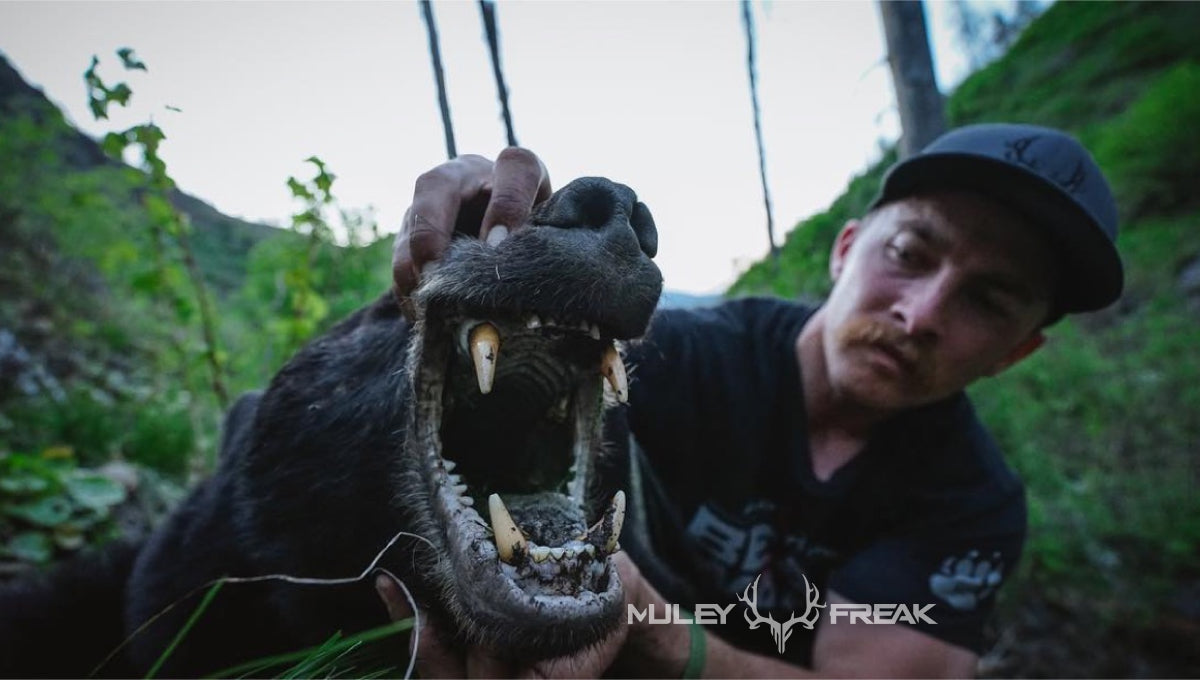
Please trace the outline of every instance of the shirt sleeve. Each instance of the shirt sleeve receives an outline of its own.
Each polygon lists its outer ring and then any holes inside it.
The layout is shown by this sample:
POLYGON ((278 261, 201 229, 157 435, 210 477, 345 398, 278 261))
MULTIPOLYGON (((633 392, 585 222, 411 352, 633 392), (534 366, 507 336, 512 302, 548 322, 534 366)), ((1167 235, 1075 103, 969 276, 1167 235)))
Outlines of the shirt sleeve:
MULTIPOLYGON (((944 499, 940 513, 931 506, 930 519, 917 528, 883 538, 864 548, 831 575, 828 587, 850 601, 862 604, 903 605, 894 609, 882 609, 898 623, 908 625, 948 643, 980 653, 984 652, 983 626, 995 603, 996 594, 1019 560, 1025 535, 1026 513, 1023 490, 1018 487, 981 512, 956 510, 952 499, 944 499)), ((830 625, 854 625, 847 616, 834 618, 831 611, 830 625)), ((964 491, 961 495, 984 494, 985 490, 964 491)))

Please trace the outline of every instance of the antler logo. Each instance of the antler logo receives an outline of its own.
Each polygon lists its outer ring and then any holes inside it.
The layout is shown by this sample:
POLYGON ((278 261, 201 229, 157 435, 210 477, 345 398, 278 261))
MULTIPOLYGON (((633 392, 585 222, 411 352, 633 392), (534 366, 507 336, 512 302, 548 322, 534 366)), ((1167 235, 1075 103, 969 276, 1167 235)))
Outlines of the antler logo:
POLYGON ((757 610, 758 592, 757 588, 761 573, 737 599, 747 605, 748 609, 744 614, 752 630, 757 628, 765 622, 769 627, 780 654, 784 653, 786 643, 792 633, 792 628, 797 622, 810 631, 815 626, 820 614, 819 610, 825 607, 825 604, 819 604, 819 590, 804 576, 806 599, 805 612, 800 616, 796 616, 794 610, 787 621, 777 622, 770 613, 764 618, 757 610))

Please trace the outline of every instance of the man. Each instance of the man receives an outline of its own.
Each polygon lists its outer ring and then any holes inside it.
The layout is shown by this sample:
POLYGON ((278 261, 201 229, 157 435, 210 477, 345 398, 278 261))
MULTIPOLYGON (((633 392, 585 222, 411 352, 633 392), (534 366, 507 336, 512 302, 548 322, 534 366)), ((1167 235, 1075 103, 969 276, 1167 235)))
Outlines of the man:
MULTIPOLYGON (((765 299, 731 301, 710 310, 659 312, 644 342, 629 351, 636 378, 630 387, 629 424, 634 439, 633 464, 645 480, 647 521, 632 528, 651 548, 619 564, 631 605, 737 603, 718 635, 699 627, 629 622, 596 648, 524 669, 509 668, 479 649, 458 657, 429 629, 417 653, 424 675, 585 675, 616 668, 646 676, 965 676, 973 674, 982 643, 982 626, 1000 584, 1018 561, 1025 532, 1024 491, 971 409, 962 389, 1027 357, 1045 341, 1041 330, 1065 314, 1102 308, 1121 295, 1123 273, 1115 242, 1117 216, 1112 194, 1097 165, 1077 141, 1058 131, 1026 125, 978 125, 952 131, 890 170, 868 214, 843 226, 831 251, 832 292, 819 308, 765 299), (745 622, 773 614, 776 622, 821 612, 814 632, 793 625, 791 639, 776 640, 745 622), (845 614, 851 602, 895 607, 867 608, 857 620, 845 614)), ((439 258, 457 225, 480 226, 480 237, 495 244, 524 222, 530 207, 550 194, 546 170, 529 151, 508 149, 493 164, 475 156, 452 161, 420 178, 393 257, 397 293, 403 300, 415 287, 422 268, 439 258)), ((391 587, 379 588, 394 617, 409 614, 391 587)))

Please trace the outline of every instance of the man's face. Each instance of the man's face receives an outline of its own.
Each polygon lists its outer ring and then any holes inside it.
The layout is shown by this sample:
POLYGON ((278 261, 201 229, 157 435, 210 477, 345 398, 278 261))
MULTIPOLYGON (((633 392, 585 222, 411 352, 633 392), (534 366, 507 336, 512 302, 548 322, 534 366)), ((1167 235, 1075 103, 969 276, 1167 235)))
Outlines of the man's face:
POLYGON ((1034 350, 1043 341, 1039 329, 1049 310, 1053 278, 1051 256, 1041 237, 1014 213, 982 196, 966 193, 948 193, 901 200, 878 211, 865 222, 849 222, 837 239, 830 266, 836 284, 824 308, 823 348, 833 392, 869 408, 893 410, 921 405, 949 396, 980 377, 996 373, 1034 350))

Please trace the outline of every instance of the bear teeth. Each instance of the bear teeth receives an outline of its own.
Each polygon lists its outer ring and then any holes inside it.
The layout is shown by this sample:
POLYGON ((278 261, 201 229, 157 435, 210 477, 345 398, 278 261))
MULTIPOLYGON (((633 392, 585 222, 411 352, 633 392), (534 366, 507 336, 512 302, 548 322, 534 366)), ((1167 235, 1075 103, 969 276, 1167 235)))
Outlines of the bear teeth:
POLYGON ((628 401, 628 381, 625 367, 614 344, 605 348, 601 362, 600 371, 604 376, 619 402, 624 403, 628 401))
POLYGON ((483 322, 474 327, 469 333, 469 345, 479 387, 481 394, 487 394, 491 391, 494 380, 500 345, 499 333, 495 326, 487 322, 483 322))
POLYGON ((512 563, 516 554, 520 552, 528 552, 529 548, 528 541, 512 519, 510 514, 498 494, 493 493, 489 497, 488 501, 490 521, 500 560, 506 563, 512 563))

